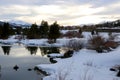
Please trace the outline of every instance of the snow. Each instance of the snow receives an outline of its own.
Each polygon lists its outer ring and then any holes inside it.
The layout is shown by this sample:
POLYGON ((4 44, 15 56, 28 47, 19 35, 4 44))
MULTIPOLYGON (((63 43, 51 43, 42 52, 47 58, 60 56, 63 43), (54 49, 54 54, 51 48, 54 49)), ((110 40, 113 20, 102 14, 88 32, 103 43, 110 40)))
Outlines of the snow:
POLYGON ((55 64, 44 64, 38 65, 36 66, 43 70, 47 71, 51 75, 44 78, 43 80, 60 80, 59 78, 61 77, 66 79, 61 79, 64 80, 89 80, 87 79, 93 80, 113 80, 118 78, 118 79, 120 78, 116 77, 117 72, 113 72, 109 70, 112 67, 116 65, 119 65, 120 63, 120 47, 117 48, 117 49, 111 52, 107 53, 102 53, 100 54, 92 50, 83 49, 77 52, 75 52, 73 57, 65 59, 56 59, 59 61, 55 64), (85 77, 86 79, 84 79, 85 77))
MULTIPOLYGON (((50 73, 50 75, 43 78, 43 80, 120 80, 119 76, 118 78, 117 76, 116 78, 117 72, 113 71, 110 71, 110 67, 111 68, 116 65, 120 65, 120 47, 117 48, 110 52, 104 53, 98 53, 94 50, 89 50, 84 48, 78 51, 74 52, 74 55, 70 58, 63 59, 59 58, 54 59, 57 60, 57 63, 53 64, 43 64, 37 65, 38 68, 44 70, 42 71, 46 71, 49 75, 50 73)), ((85 40, 89 38, 89 36, 91 36, 89 32, 84 32, 84 39, 82 40, 85 40)), ((63 43, 61 44, 65 43, 64 44, 70 39, 64 38, 63 41, 65 42, 62 42, 62 40, 58 39, 58 43, 63 43), (67 41, 64 41, 65 40, 67 41)), ((98 34, 104 37, 104 38, 108 38, 108 33, 100 33, 98 34)), ((120 39, 118 40, 119 42, 120 40, 120 39)))
POLYGON ((47 56, 52 58, 61 57, 63 56, 63 54, 55 53, 51 53, 53 54, 48 54, 47 56))

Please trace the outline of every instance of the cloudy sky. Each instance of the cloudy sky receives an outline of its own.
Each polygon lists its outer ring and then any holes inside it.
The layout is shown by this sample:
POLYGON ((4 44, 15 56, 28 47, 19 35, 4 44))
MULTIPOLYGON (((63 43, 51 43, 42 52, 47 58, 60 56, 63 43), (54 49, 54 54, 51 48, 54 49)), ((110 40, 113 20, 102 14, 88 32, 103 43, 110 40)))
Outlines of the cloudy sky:
POLYGON ((0 20, 4 21, 13 20, 20 20, 31 23, 35 23, 40 24, 42 20, 45 20, 49 22, 49 23, 53 23, 55 21, 62 25, 75 25, 84 24, 97 23, 105 21, 109 21, 113 20, 120 19, 120 0, 0 0, 0 20))

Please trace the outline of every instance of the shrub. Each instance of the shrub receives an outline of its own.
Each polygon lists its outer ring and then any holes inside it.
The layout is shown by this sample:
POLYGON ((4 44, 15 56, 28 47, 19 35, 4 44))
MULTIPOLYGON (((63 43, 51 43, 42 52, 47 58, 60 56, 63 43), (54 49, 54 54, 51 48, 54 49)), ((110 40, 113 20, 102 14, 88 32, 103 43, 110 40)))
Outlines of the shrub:
POLYGON ((86 68, 84 71, 84 73, 80 75, 80 80, 93 80, 93 74, 92 76, 89 72, 90 68, 86 68))
POLYGON ((82 49, 84 46, 83 42, 79 40, 75 39, 70 40, 68 43, 66 43, 65 47, 67 47, 71 49, 76 51, 82 49))
POLYGON ((115 39, 118 35, 116 34, 109 34, 109 39, 110 41, 114 41, 115 39))
POLYGON ((105 39, 98 35, 90 37, 89 42, 90 46, 91 44, 92 49, 94 49, 98 52, 102 52, 103 50, 102 49, 104 42, 105 44, 105 39))
POLYGON ((119 44, 114 41, 111 41, 110 37, 108 40, 107 40, 101 36, 97 35, 95 36, 90 37, 89 42, 89 44, 92 46, 89 46, 93 48, 91 49, 95 49, 98 53, 101 53, 105 51, 111 51, 112 49, 110 48, 116 48, 118 45, 119 44))
POLYGON ((81 33, 76 31, 69 31, 65 34, 62 35, 65 37, 72 38, 76 37, 81 38, 83 37, 82 32, 81 33))
POLYGON ((112 41, 108 41, 104 43, 104 48, 116 48, 118 46, 117 42, 112 41))

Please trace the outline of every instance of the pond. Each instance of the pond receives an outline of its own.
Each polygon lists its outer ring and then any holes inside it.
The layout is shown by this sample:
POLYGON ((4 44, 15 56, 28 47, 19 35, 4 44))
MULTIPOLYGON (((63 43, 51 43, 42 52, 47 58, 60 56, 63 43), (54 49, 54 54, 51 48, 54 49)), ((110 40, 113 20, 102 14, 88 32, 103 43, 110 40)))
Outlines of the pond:
POLYGON ((44 55, 52 53, 56 53, 60 52, 60 48, 53 47, 49 48, 51 47, 34 47, 36 46, 31 47, 17 46, 1 46, 0 51, 0 63, 1 67, 0 76, 0 80, 42 80, 40 79, 44 76, 42 74, 38 73, 35 71, 34 70, 35 65, 42 64, 46 64, 50 63, 48 58, 47 57, 43 57, 44 55), (16 67, 17 65, 17 69, 16 67))

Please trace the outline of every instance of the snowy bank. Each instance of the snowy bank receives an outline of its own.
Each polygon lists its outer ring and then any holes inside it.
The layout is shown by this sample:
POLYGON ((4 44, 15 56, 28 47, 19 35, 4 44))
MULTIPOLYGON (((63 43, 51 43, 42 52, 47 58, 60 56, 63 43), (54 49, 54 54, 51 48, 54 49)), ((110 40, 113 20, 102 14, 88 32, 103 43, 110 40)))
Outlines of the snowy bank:
POLYGON ((118 76, 117 78, 116 76, 117 72, 110 71, 109 69, 114 66, 116 65, 120 65, 120 47, 118 47, 118 48, 111 52, 107 53, 100 53, 102 54, 97 53, 93 50, 91 50, 83 49, 79 51, 74 53, 73 57, 64 59, 57 59, 58 62, 54 64, 45 64, 37 65, 38 68, 44 70, 42 71, 46 71, 48 74, 52 74, 49 76, 47 76, 42 79, 45 80, 119 80, 118 76))
POLYGON ((8 38, 10 39, 4 39, 6 40, 0 39, 0 43, 4 45, 5 44, 9 44, 13 45, 17 43, 20 44, 22 44, 26 46, 34 46, 47 47, 62 47, 66 45, 66 43, 67 43, 71 40, 75 40, 73 39, 78 40, 80 40, 84 42, 84 44, 87 40, 84 38, 58 38, 56 41, 56 43, 51 43, 53 44, 48 43, 48 39, 24 39, 20 40, 12 38, 8 38))

